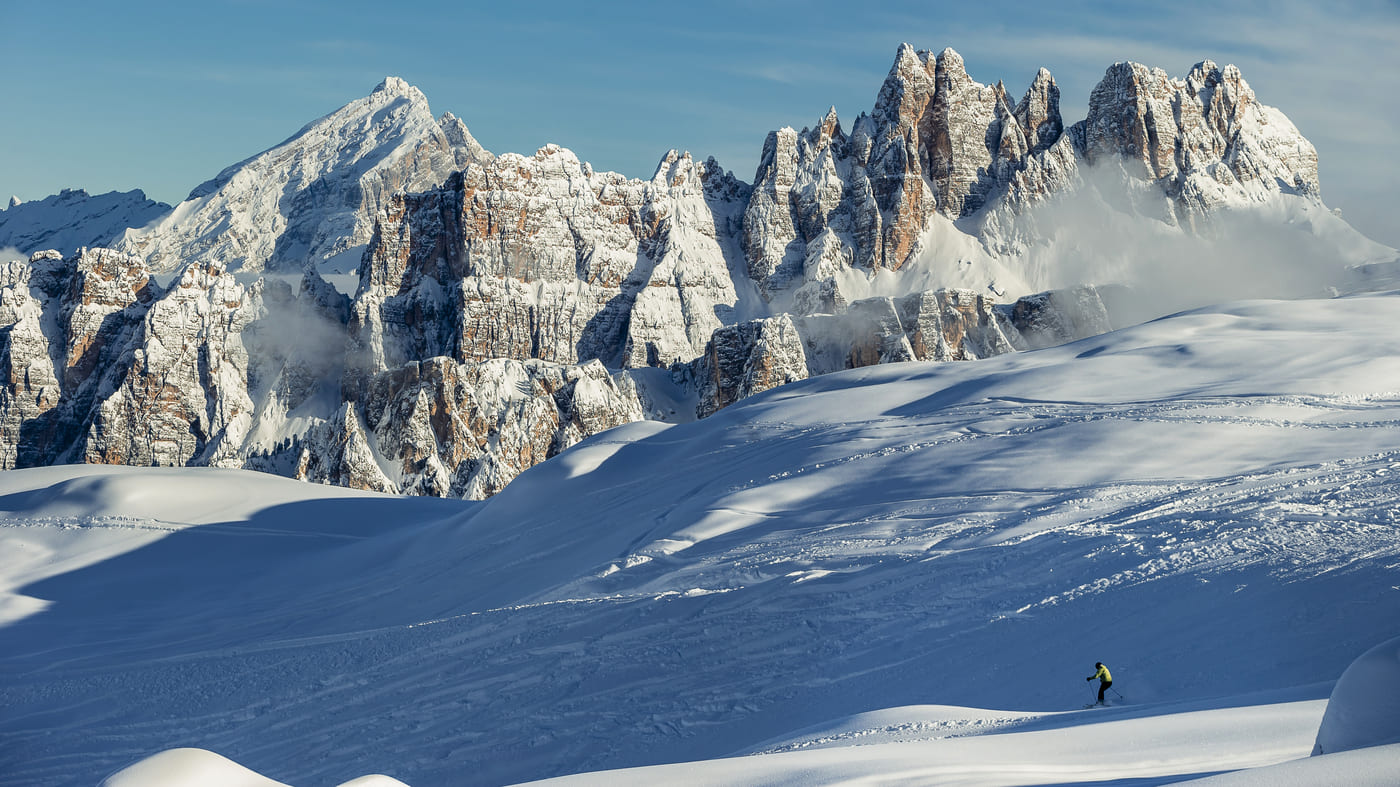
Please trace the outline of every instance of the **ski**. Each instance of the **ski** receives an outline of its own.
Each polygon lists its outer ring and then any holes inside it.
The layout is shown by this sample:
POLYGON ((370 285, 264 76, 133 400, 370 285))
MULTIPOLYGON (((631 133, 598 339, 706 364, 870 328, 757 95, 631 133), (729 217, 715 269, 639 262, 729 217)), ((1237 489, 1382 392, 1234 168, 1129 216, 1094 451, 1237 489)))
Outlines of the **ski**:
POLYGON ((1121 698, 1117 701, 1112 703, 1108 702, 1101 703, 1095 702, 1083 705, 1083 709, 1088 709, 1097 707, 1101 707, 1105 708, 1128 704, 1125 699, 1121 698))

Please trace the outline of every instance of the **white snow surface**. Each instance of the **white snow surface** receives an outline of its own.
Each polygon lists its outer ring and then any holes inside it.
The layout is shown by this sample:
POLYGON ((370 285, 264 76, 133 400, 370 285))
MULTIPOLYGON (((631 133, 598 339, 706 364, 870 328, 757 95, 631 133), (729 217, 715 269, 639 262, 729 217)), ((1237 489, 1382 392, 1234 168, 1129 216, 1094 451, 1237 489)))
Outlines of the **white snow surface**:
POLYGON ((266 778, 217 754, 200 749, 182 748, 158 753, 103 780, 100 787, 149 787, 160 784, 181 785, 200 785, 204 787, 287 787, 282 783, 266 778))
POLYGON ((1382 643, 1369 650, 1350 665, 1340 678, 1332 693, 1317 738, 1313 754, 1328 754, 1391 744, 1400 744, 1400 636, 1382 643))
POLYGON ((0 473, 0 588, 7 593, 0 642, 0 763, 6 785, 91 784, 136 764, 152 786, 177 783, 155 759, 191 747, 232 760, 215 779, 248 784, 242 767, 286 785, 338 784, 375 772, 411 785, 504 784, 553 777, 580 784, 1161 784, 1210 777, 1227 784, 1396 784, 1400 775, 1394 744, 1309 758, 1334 682, 1359 655, 1395 636, 1400 614, 1400 429, 1400 294, 1332 299, 1243 302, 1185 313, 1062 347, 969 363, 884 365, 814 378, 753 397, 694 424, 633 424, 596 436, 530 471, 483 504, 354 493, 243 472, 74 466, 0 473), (1118 705, 1086 710, 1095 660, 1113 669, 1118 705))

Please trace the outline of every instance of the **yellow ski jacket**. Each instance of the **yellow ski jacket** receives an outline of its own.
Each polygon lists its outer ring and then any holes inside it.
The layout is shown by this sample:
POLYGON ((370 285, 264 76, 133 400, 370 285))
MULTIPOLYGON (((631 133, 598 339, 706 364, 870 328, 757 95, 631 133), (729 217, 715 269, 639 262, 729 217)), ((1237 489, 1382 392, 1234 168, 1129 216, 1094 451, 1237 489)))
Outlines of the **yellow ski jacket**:
POLYGON ((1112 682, 1112 678, 1110 673, 1106 666, 1100 666, 1095 674, 1085 680, 1092 680, 1097 678, 1104 682, 1112 682))

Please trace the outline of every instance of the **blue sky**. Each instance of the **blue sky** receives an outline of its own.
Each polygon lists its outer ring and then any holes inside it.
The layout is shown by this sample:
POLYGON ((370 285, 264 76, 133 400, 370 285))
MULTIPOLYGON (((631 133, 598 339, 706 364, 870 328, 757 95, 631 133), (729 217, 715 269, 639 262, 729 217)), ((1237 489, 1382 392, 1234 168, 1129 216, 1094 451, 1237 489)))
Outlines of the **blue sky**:
POLYGON ((691 3, 418 3, 406 8, 384 3, 241 0, 42 3, 5 0, 5 122, 0 124, 0 196, 35 200, 69 186, 96 192, 142 188, 153 198, 173 203, 224 167, 277 144, 308 122, 370 92, 385 75, 397 75, 424 90, 435 112, 453 111, 492 152, 531 152, 548 141, 568 146, 599 169, 647 177, 669 147, 717 158, 744 180, 751 180, 765 134, 770 128, 811 125, 834 104, 845 125, 871 106, 900 42, 935 51, 951 46, 963 55, 973 79, 1022 93, 1039 67, 1049 67, 1060 85, 1066 121, 1082 119, 1090 90, 1113 61, 1135 60, 1181 76, 1203 58, 1238 65, 1262 102, 1282 109, 1319 150, 1324 201, 1374 238, 1400 247, 1400 99, 1400 3, 1363 0, 1321 4, 1294 2, 1180 2, 1150 6, 1078 0, 1060 2, 858 3, 825 0, 691 3))

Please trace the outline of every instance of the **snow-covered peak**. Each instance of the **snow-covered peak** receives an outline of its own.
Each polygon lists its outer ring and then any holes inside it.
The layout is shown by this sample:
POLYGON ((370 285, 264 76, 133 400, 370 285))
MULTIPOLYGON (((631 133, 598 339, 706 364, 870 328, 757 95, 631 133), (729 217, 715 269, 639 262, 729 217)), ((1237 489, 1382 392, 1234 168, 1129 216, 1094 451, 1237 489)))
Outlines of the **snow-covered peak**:
POLYGON ((353 101, 307 126, 281 144, 230 167, 192 191, 189 198, 156 226, 127 233, 118 244, 122 250, 144 257, 153 270, 168 270, 193 262, 221 262, 234 269, 301 269, 309 264, 318 265, 367 243, 384 200, 398 190, 422 191, 440 184, 449 174, 488 154, 457 119, 445 114, 442 123, 435 119, 422 92, 397 77, 388 77, 369 95, 353 101))
POLYGON ((921 66, 926 59, 927 53, 920 53, 910 44, 906 42, 901 44, 897 50, 894 64, 891 70, 891 74, 914 67, 921 66))
POLYGON ((1319 192, 1316 150, 1280 111, 1260 104, 1237 68, 1229 64, 1222 69, 1209 60, 1197 64, 1185 79, 1172 78, 1163 70, 1132 62, 1119 62, 1108 68, 1102 81, 1092 90, 1087 118, 1083 122, 1084 156, 1088 162, 1123 162, 1142 179, 1155 181, 1187 211, 1202 214, 1217 205, 1242 199, 1258 201, 1281 191, 1315 198, 1319 192))
POLYGON ((950 71, 959 71, 966 72, 965 61, 957 51, 950 47, 946 47, 937 57, 939 64, 950 71))
POLYGON ((413 97, 419 97, 423 96, 421 91, 401 78, 394 76, 387 76, 374 90, 371 94, 387 94, 392 96, 413 97))
POLYGON ((8 207, 12 208, 22 204, 22 200, 17 196, 11 196, 8 207))

